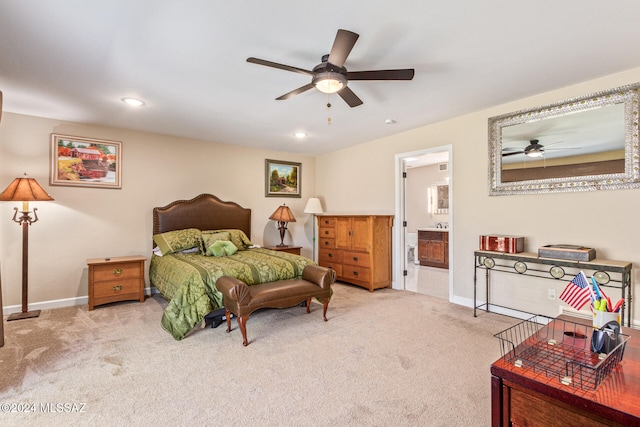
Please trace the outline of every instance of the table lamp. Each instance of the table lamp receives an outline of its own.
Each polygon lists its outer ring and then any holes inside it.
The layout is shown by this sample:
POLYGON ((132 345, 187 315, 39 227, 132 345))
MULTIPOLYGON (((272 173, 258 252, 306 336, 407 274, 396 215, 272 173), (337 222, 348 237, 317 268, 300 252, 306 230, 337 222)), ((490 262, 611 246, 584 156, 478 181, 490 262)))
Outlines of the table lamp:
POLYGON ((29 226, 38 221, 37 212, 37 208, 33 208, 33 219, 30 214, 29 207, 29 201, 50 201, 55 200, 32 178, 28 178, 26 172, 23 177, 15 179, 0 195, 0 201, 22 201, 21 217, 17 218, 19 210, 16 206, 14 209, 14 215, 12 220, 22 226, 22 233, 23 237, 22 244, 22 312, 13 314, 8 317, 7 321, 38 317, 40 314, 40 310, 28 311, 28 234, 29 226))
POLYGON ((289 245, 285 245, 283 241, 284 237, 287 227, 287 222, 296 222, 296 220, 288 206, 284 204, 276 209, 276 211, 268 218, 271 220, 277 221, 281 239, 281 243, 276 246, 280 247, 286 247, 289 245))

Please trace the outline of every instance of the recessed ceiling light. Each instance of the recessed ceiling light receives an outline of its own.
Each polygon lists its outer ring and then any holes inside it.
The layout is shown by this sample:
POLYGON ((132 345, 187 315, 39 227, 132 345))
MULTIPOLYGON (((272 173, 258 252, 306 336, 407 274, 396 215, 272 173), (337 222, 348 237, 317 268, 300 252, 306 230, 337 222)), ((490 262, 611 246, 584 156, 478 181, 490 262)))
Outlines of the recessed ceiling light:
POLYGON ((138 99, 127 97, 123 98, 122 97, 122 101, 131 106, 139 107, 145 105, 144 101, 138 99))
POLYGON ((299 132, 295 132, 294 135, 297 139, 302 139, 306 137, 307 135, 307 133, 300 131, 299 132))
POLYGON ((389 119, 391 118, 385 120, 385 124, 394 124, 397 122, 393 119, 389 119))

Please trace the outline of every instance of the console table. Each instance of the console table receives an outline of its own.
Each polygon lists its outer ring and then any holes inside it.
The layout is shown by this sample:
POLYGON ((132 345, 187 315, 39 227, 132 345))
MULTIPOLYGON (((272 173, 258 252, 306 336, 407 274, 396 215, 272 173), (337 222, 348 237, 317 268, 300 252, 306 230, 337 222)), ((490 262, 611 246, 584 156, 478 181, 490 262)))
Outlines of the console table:
MULTIPOLYGON (((490 303, 489 287, 490 283, 490 271, 502 272, 555 280, 566 280, 567 284, 580 269, 588 276, 595 274, 603 281, 607 280, 607 283, 599 283, 599 286, 620 289, 622 298, 625 302, 621 309, 621 317, 622 325, 625 326, 625 309, 627 313, 626 326, 631 326, 631 307, 632 297, 631 274, 632 266, 631 262, 596 259, 589 261, 582 261, 564 260, 538 257, 536 253, 521 252, 515 254, 478 250, 474 252, 474 317, 478 316, 476 310, 484 307, 485 311, 490 311, 490 306, 500 307, 490 303), (485 270, 485 287, 486 303, 477 305, 477 288, 478 270, 485 270), (565 268, 575 269, 575 272, 568 273, 565 268)), ((518 311, 523 311, 507 307, 503 307, 518 311)))
MULTIPOLYGON (((491 365, 491 399, 492 427, 512 426, 561 426, 565 427, 582 426, 640 426, 640 331, 625 328, 623 332, 630 336, 620 365, 613 369, 594 390, 584 390, 568 385, 564 385, 556 378, 549 378, 542 372, 508 363, 503 357, 491 365)), ((562 315, 559 319, 575 321, 590 325, 591 321, 562 315)))

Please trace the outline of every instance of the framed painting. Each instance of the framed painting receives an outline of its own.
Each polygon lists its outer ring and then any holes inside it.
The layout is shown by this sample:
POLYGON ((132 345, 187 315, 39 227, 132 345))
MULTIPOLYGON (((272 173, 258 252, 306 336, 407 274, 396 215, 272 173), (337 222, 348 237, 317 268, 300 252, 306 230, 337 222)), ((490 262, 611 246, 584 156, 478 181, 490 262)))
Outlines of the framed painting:
POLYGON ((265 197, 288 197, 301 198, 301 163, 274 160, 266 159, 265 164, 265 197))
POLYGON ((121 189, 122 155, 122 142, 55 134, 51 134, 51 153, 50 185, 121 189))

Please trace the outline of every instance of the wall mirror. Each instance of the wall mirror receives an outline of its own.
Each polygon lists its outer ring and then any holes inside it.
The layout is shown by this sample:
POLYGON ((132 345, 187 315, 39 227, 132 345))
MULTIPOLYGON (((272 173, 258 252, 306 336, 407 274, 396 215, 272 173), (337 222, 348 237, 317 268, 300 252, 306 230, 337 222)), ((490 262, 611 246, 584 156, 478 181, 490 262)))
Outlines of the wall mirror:
POLYGON ((639 110, 640 90, 639 83, 547 105, 489 118, 489 195, 495 195, 582 191, 629 188, 640 188, 639 110))

